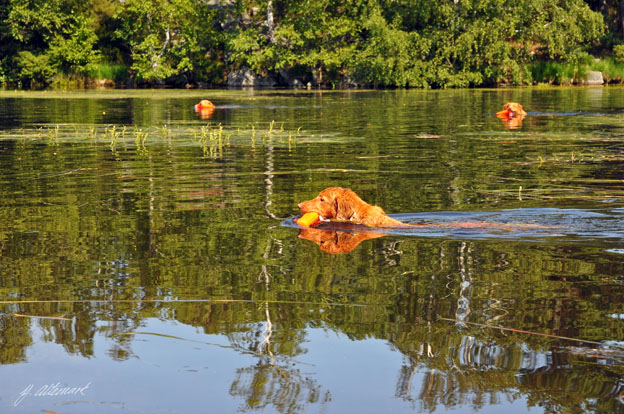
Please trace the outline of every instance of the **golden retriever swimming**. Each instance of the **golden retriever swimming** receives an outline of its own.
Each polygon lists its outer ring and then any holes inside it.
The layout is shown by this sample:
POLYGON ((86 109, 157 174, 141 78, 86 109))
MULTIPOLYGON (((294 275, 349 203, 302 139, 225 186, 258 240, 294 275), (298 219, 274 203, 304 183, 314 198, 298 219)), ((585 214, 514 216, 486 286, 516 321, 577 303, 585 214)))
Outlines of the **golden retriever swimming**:
POLYGON ((522 123, 527 114, 524 110, 522 105, 518 103, 514 102, 509 102, 504 105, 503 110, 496 113, 496 115, 505 125, 509 129, 518 129, 522 127, 522 123))
POLYGON ((381 207, 371 205, 362 200, 356 193, 349 189, 337 187, 330 187, 320 192, 318 196, 311 200, 299 203, 298 207, 303 214, 313 212, 318 213, 322 220, 329 220, 334 219, 342 221, 349 221, 375 227, 402 226, 406 226, 407 224, 387 216, 381 207))
POLYGON ((554 227, 528 223, 496 223, 484 221, 472 221, 462 222, 415 224, 405 223, 388 216, 381 207, 368 204, 364 201, 352 190, 339 187, 330 187, 320 192, 318 196, 311 200, 299 203, 298 207, 303 214, 314 212, 318 214, 323 222, 332 220, 357 223, 373 227, 439 227, 483 229, 494 229, 508 231, 519 229, 546 229, 554 227))
POLYGON ((518 103, 514 102, 507 102, 503 107, 502 111, 497 112, 497 116, 502 117, 500 116, 507 117, 523 117, 527 115, 527 114, 524 110, 522 105, 518 103))

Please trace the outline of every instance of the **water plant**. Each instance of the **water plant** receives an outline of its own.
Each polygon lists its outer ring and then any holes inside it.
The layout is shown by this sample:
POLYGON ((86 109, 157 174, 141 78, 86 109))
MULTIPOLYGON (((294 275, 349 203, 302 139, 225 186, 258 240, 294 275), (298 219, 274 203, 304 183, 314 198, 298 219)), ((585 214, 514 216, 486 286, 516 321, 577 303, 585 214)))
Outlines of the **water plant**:
POLYGON ((265 141, 271 138, 272 136, 275 123, 275 122, 276 121, 272 120, 269 125, 269 128, 267 132, 263 137, 263 141, 265 141))
POLYGON ((94 126, 89 129, 88 135, 88 139, 95 141, 97 138, 97 132, 94 126))
POLYGON ((148 132, 141 130, 143 129, 137 129, 139 130, 135 130, 135 143, 138 151, 141 152, 146 152, 147 150, 145 146, 145 142, 146 142, 148 136, 148 132))
MULTIPOLYGON (((116 125, 112 125, 109 130, 108 126, 105 131, 105 136, 108 135, 110 140, 110 147, 112 152, 116 154, 116 147, 120 137, 122 133, 116 131, 117 128, 116 125)), ((124 136, 125 134, 125 129, 126 127, 124 125, 123 130, 124 136)))
POLYGON ((297 143, 296 142, 296 141, 292 135, 292 132, 289 132, 288 139, 288 147, 289 151, 291 150, 291 146, 297 143))
POLYGON ((199 143, 202 145, 202 149, 205 157, 209 150, 209 146, 208 142, 210 141, 211 135, 211 130, 209 125, 206 125, 201 127, 201 134, 198 139, 199 143))
POLYGON ((53 128, 48 128, 48 137, 50 141, 56 145, 58 145, 59 127, 59 125, 57 125, 53 128))
POLYGON ((121 124, 108 124, 104 125, 96 124, 80 125, 80 124, 37 126, 29 131, 22 129, 20 134, 25 140, 29 137, 45 138, 51 143, 59 144, 64 141, 73 140, 86 140, 94 145, 105 144, 113 153, 117 154, 117 150, 134 141, 134 145, 139 152, 146 152, 150 135, 155 138, 150 143, 159 144, 170 140, 177 133, 180 137, 181 143, 185 139, 190 139, 201 147, 205 156, 219 157, 223 156, 225 150, 233 144, 256 147, 259 135, 265 145, 285 145, 290 150, 296 147, 297 141, 303 132, 301 127, 295 130, 288 130, 283 122, 272 120, 263 127, 258 123, 250 123, 245 127, 235 127, 231 128, 221 123, 214 123, 204 124, 199 127, 178 129, 167 124, 149 127, 128 126, 121 124))

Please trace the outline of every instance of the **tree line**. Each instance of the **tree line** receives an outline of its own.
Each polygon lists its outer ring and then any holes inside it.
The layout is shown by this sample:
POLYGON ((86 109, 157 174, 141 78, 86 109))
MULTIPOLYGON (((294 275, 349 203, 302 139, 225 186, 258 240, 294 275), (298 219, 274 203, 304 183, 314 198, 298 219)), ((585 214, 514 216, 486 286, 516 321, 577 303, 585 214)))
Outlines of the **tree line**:
POLYGON ((624 29, 624 0, 438 0, 264 0, 0 0, 0 82, 24 87, 43 86, 61 80, 110 79, 118 83, 138 86, 160 84, 222 86, 241 70, 266 78, 270 77, 280 84, 308 84, 326 87, 365 85, 381 87, 456 87, 530 84, 538 80, 532 67, 543 62, 576 65, 606 56, 618 57, 624 29))

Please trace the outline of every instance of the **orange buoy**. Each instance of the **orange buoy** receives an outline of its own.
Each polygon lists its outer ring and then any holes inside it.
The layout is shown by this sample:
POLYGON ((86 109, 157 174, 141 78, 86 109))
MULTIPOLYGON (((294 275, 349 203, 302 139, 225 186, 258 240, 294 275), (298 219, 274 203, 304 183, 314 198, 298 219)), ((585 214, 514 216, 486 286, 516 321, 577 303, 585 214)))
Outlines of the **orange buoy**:
POLYGON ((295 219, 295 222, 300 225, 304 227, 309 227, 320 222, 319 214, 315 212, 308 212, 310 213, 306 213, 298 219, 295 219))
POLYGON ((198 111, 206 109, 210 109, 215 107, 215 106, 211 101, 207 100, 202 100, 197 104, 195 106, 195 110, 198 111))

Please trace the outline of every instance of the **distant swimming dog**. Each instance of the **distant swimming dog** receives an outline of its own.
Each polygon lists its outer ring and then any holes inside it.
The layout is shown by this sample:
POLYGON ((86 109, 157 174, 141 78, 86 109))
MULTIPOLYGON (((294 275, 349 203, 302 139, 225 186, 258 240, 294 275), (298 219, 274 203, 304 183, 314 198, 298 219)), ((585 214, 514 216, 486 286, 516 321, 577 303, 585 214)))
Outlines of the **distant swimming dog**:
POLYGON ((497 112, 497 116, 502 117, 522 117, 528 115, 524 110, 522 105, 518 103, 514 102, 507 102, 503 107, 502 111, 497 112))

